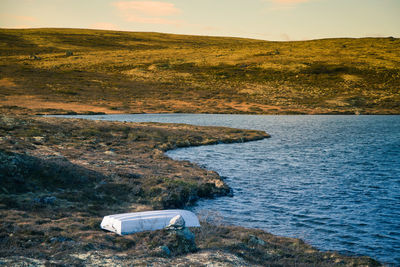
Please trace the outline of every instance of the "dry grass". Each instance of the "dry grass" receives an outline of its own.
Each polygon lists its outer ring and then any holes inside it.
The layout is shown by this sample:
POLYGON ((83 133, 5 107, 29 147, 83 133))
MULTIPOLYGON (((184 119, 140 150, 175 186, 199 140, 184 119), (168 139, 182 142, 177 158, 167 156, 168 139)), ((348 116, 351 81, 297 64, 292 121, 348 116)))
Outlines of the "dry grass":
POLYGON ((245 39, 190 36, 153 33, 139 33, 66 29, 4 30, 0 31, 0 103, 4 106, 18 106, 21 113, 53 113, 44 109, 55 109, 49 103, 56 103, 61 112, 134 112, 195 112, 279 114, 292 113, 377 113, 381 114, 400 113, 400 40, 393 38, 333 39, 296 42, 271 42, 245 39), (31 98, 32 102, 12 104, 13 99, 22 95, 31 98), (80 109, 73 105, 91 104, 80 109), (37 102, 42 106, 42 111, 37 106, 37 102), (67 51, 74 53, 67 56, 67 51))
POLYGON ((139 265, 174 266, 190 262, 202 267, 205 263, 226 266, 248 265, 293 266, 380 266, 377 262, 367 257, 347 257, 333 253, 322 253, 296 239, 277 237, 262 231, 221 225, 217 214, 206 214, 202 218, 202 227, 194 230, 199 251, 193 254, 194 248, 181 244, 181 240, 165 230, 140 233, 126 236, 119 236, 101 230, 99 226, 102 216, 116 213, 140 211, 161 208, 179 208, 193 203, 199 198, 211 197, 230 194, 229 188, 217 174, 186 161, 178 162, 163 155, 163 151, 181 146, 214 144, 220 141, 228 142, 258 140, 269 136, 264 132, 216 127, 205 127, 180 124, 134 123, 75 120, 52 118, 0 115, 0 232, 0 264, 15 266, 35 264, 63 264, 77 266, 139 265), (159 246, 168 246, 171 252, 171 258, 165 256, 159 246))
MULTIPOLYGON (((181 208, 194 202, 201 197, 206 198, 229 194, 230 189, 215 172, 205 170, 188 162, 177 162, 163 155, 163 151, 181 146, 214 144, 220 141, 228 142, 256 140, 268 137, 266 132, 234 129, 219 127, 204 127, 179 124, 98 122, 94 121, 10 116, 0 115, 0 215, 2 219, 0 223, 0 258, 15 255, 24 255, 42 259, 47 257, 62 258, 65 253, 80 252, 90 250, 107 250, 116 251, 127 250, 135 247, 136 255, 147 254, 167 237, 166 232, 137 235, 131 240, 104 233, 99 228, 101 217, 109 214, 154 209, 181 208)), ((69 263, 74 265, 73 261, 69 258, 69 263)))

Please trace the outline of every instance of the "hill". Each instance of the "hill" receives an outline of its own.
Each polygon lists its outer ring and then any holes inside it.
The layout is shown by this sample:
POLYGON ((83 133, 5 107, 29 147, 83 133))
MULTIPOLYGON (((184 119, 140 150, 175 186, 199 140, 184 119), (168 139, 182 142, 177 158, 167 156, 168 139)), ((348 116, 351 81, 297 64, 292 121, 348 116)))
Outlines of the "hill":
POLYGON ((117 113, 166 112, 284 114, 400 114, 400 38, 330 39, 290 42, 275 42, 247 39, 178 35, 155 33, 67 29, 32 29, 20 30, 0 29, 0 105, 3 112, 36 114, 41 113, 87 113, 94 112, 117 113))

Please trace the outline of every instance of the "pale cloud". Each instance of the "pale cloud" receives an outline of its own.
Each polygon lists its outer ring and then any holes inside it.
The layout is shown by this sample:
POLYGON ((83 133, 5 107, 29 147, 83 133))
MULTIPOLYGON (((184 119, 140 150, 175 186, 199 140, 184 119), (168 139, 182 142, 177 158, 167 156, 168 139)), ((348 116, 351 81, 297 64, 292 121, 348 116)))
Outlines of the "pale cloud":
POLYGON ((7 19, 7 20, 11 20, 25 23, 30 22, 37 22, 38 20, 37 18, 30 16, 25 16, 9 14, 0 14, 0 18, 7 19))
POLYGON ((310 0, 270 0, 273 2, 281 4, 295 4, 307 2, 310 2, 310 0))
POLYGON ((116 25, 111 23, 103 22, 99 22, 97 23, 96 23, 89 25, 89 28, 93 29, 110 30, 120 30, 120 28, 116 25))
POLYGON ((37 18, 30 16, 14 16, 15 19, 23 22, 37 22, 38 20, 37 18))
POLYGON ((158 24, 169 25, 182 26, 184 23, 184 21, 180 20, 176 20, 163 18, 157 17, 143 17, 135 15, 130 15, 125 17, 126 21, 130 22, 134 22, 146 24, 158 24))
POLYGON ((186 22, 176 19, 170 17, 181 13, 181 10, 172 3, 155 1, 122 1, 113 3, 113 6, 117 8, 117 9, 125 20, 125 21, 146 24, 156 24, 167 25, 182 26, 186 22))
POLYGON ((169 16, 178 14, 182 11, 175 7, 173 3, 162 2, 156 1, 122 1, 113 3, 113 5, 123 12, 132 12, 147 16, 157 17, 160 16, 169 16))
POLYGON ((6 14, 2 13, 4 14, 0 14, 0 27, 17 28, 28 28, 35 27, 37 24, 39 20, 37 18, 30 16, 26 16, 10 14, 6 14))
POLYGON ((264 2, 271 3, 271 5, 269 8, 269 10, 276 10, 287 9, 291 9, 295 7, 300 4, 311 2, 317 0, 261 0, 264 2))
POLYGON ((222 30, 218 27, 205 25, 195 25, 201 30, 207 32, 215 32, 220 31, 222 30))

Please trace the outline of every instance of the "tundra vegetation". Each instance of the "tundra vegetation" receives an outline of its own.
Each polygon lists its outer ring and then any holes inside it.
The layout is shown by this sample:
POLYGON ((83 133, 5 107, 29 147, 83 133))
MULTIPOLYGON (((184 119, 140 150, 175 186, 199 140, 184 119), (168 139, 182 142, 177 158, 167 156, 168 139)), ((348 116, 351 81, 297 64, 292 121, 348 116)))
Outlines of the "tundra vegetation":
POLYGON ((218 215, 206 214, 201 219, 202 228, 194 229, 196 247, 166 230, 153 231, 122 236, 100 230, 100 223, 103 216, 118 213, 167 208, 180 208, 193 203, 199 198, 208 198, 231 194, 230 190, 218 174, 186 161, 174 161, 164 155, 163 151, 177 147, 213 144, 219 142, 239 142, 257 140, 269 137, 265 132, 217 127, 203 127, 178 124, 106 122, 52 118, 0 115, 0 122, 0 245, 0 263, 7 265, 89 265, 165 265, 187 264, 201 266, 209 263, 227 266, 271 265, 276 266, 379 266, 379 263, 367 257, 350 257, 331 252, 321 252, 297 239, 273 236, 261 230, 222 225, 217 221, 218 215))
POLYGON ((166 230, 122 236, 102 231, 99 226, 103 216, 117 213, 169 208, 182 208, 201 199, 233 194, 218 174, 186 161, 174 161, 164 155, 164 151, 178 147, 258 140, 269 137, 265 132, 214 127, 204 127, 176 124, 103 122, 36 117, 30 115, 45 114, 171 112, 281 114, 354 113, 399 114, 399 40, 394 38, 333 39, 298 42, 271 42, 246 39, 67 29, 47 29, 13 30, 0 29, 0 149, 0 265, 104 265, 192 265, 219 264, 225 266, 269 265, 274 266, 380 266, 372 258, 344 256, 334 252, 321 252, 297 239, 274 236, 263 231, 219 224, 215 215, 202 217, 202 228, 192 230, 196 236, 196 247, 190 246, 166 230))
POLYGON ((177 35, 156 33, 145 33, 68 29, 32 29, 22 30, 0 29, 0 103, 3 110, 15 113, 86 113, 94 112, 117 113, 166 112, 282 114, 400 114, 400 40, 396 38, 329 39, 291 42, 274 42, 248 39, 177 35))

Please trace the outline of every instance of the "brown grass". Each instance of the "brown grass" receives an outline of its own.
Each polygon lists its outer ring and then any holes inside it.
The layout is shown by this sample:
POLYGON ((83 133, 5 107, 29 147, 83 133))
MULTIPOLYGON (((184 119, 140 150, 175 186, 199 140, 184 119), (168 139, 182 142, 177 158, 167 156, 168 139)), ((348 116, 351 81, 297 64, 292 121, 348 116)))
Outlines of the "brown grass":
POLYGON ((344 113, 400 114, 400 91, 400 41, 395 38, 332 39, 293 42, 272 42, 248 39, 207 37, 146 33, 66 29, 9 30, 2 29, 0 35, 3 44, 0 49, 0 103, 5 111, 17 113, 53 113, 37 108, 35 102, 12 102, 9 97, 29 96, 46 106, 57 105, 58 113, 97 111, 109 113, 174 112, 217 113, 293 114, 344 113), (72 56, 67 55, 67 51, 73 52, 72 56), (74 105, 87 105, 83 108, 74 105), (14 106, 21 108, 8 109, 14 106))
POLYGON ((204 127, 181 124, 129 123, 9 116, 1 115, 0 120, 0 217, 0 263, 9 266, 19 266, 24 264, 49 265, 56 264, 79 265, 153 265, 172 266, 179 264, 204 265, 205 263, 232 266, 238 265, 305 266, 375 266, 380 264, 367 257, 347 257, 333 253, 322 253, 299 240, 274 236, 259 230, 223 226, 216 221, 216 216, 203 217, 201 229, 193 229, 197 237, 196 241, 199 252, 187 254, 188 250, 179 246, 179 240, 165 230, 140 233, 121 237, 101 230, 99 225, 103 216, 116 213, 131 212, 163 208, 179 208, 193 203, 199 198, 230 194, 229 188, 215 172, 205 170, 187 161, 177 162, 165 156, 163 151, 181 146, 214 144, 220 141, 231 142, 256 140, 268 137, 265 132, 215 127, 204 127), (170 248, 172 257, 168 258, 159 248, 166 245, 170 248))

